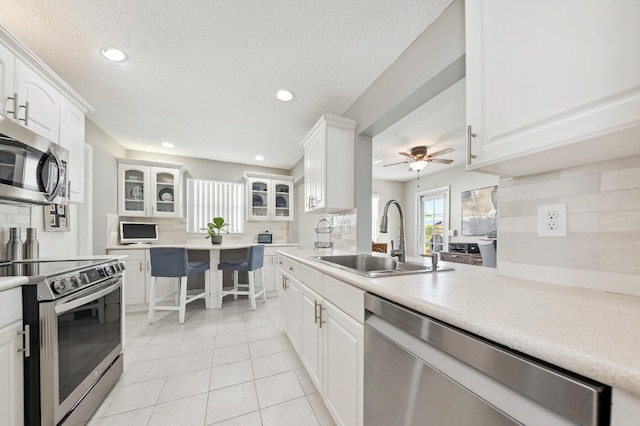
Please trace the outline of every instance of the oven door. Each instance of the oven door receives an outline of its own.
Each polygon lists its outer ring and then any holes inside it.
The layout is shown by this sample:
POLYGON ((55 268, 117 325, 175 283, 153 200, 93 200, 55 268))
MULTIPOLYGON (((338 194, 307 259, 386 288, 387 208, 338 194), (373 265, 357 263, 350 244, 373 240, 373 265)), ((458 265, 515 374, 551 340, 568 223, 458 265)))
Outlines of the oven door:
MULTIPOLYGON (((42 425, 57 424, 68 416, 97 383, 122 352, 122 276, 114 276, 97 285, 53 302, 41 304, 41 390, 42 425)), ((102 401, 98 400, 90 410, 91 414, 102 401)))

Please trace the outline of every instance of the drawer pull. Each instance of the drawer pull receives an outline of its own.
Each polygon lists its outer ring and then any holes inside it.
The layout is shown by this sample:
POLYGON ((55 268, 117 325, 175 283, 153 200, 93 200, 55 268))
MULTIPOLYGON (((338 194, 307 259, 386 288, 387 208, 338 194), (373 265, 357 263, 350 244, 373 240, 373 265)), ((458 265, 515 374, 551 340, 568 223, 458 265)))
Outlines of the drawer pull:
POLYGON ((24 331, 21 331, 16 334, 25 336, 24 337, 24 348, 19 349, 16 351, 21 352, 23 352, 25 358, 29 358, 30 356, 30 325, 28 324, 24 326, 24 331))

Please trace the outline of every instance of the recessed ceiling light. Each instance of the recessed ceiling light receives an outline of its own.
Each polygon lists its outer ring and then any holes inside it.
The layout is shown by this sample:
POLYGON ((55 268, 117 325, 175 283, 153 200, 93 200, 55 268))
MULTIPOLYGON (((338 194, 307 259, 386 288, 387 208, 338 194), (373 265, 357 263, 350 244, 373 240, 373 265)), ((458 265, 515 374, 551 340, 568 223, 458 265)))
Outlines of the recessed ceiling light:
POLYGON ((264 159, 265 158, 261 155, 257 155, 253 158, 258 161, 263 161, 264 159))
POLYGON ((382 162, 382 160, 377 159, 373 159, 372 161, 372 165, 374 165, 378 164, 382 162))
POLYGON ((175 145, 169 142, 162 142, 161 145, 162 146, 166 148, 174 148, 175 146, 175 145))
POLYGON ((279 90, 276 94, 277 99, 282 100, 280 101, 286 102, 291 101, 293 98, 293 94, 291 91, 287 90, 279 90))
POLYGON ((123 51, 119 49, 111 47, 105 47, 101 50, 101 54, 107 59, 114 62, 124 62, 127 58, 127 54, 123 51))

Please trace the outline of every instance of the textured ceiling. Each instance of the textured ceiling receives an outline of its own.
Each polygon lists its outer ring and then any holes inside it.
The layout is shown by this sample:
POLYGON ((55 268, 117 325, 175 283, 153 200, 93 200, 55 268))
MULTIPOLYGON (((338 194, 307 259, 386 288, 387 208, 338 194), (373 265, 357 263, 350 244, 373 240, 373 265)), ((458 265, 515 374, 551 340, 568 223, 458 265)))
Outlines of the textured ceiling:
MULTIPOLYGON (((260 153, 266 158, 260 165, 289 169, 303 156, 300 142, 322 113, 341 115, 406 48, 439 16, 452 0, 331 0, 321 1, 299 0, 207 0, 169 1, 3 0, 0 22, 66 81, 96 109, 88 117, 127 149, 161 152, 241 163, 254 163, 253 156, 260 153), (121 64, 108 63, 98 53, 104 46, 120 47, 128 53, 128 61, 121 64), (273 97, 281 87, 296 93, 293 102, 281 103, 273 97), (173 142, 177 147, 171 151, 159 146, 162 141, 173 142)), ((377 144, 389 145, 394 152, 408 149, 413 143, 406 134, 389 132, 374 143, 374 156, 384 151, 377 144)), ((448 130, 424 143, 438 142, 438 147, 447 145, 448 130)))

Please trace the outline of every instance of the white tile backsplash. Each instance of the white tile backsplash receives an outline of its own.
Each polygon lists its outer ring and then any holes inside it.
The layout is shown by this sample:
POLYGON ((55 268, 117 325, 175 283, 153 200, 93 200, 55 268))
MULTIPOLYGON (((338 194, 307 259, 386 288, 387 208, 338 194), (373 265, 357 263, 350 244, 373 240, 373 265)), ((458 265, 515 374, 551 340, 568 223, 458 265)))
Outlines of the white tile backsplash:
POLYGON ((6 259, 6 246, 9 239, 9 229, 13 227, 21 228, 21 235, 23 242, 26 240, 26 228, 31 227, 31 207, 14 204, 0 203, 0 259, 6 259))
POLYGON ((640 295, 640 217, 640 156, 635 156, 519 178, 503 178, 500 182, 500 219, 498 245, 498 271, 500 275, 545 282, 636 295, 640 295), (544 238, 537 235, 537 205, 552 203, 567 203, 568 236, 563 238, 544 238))

